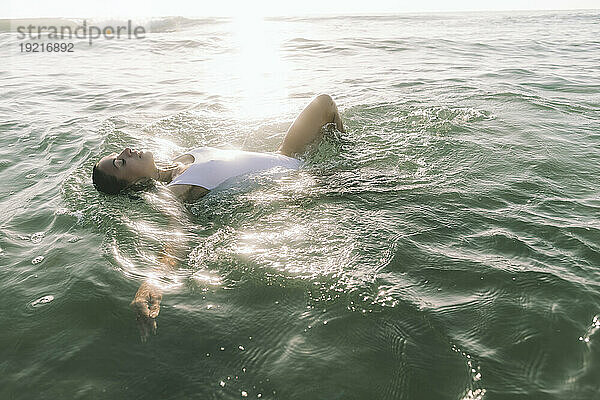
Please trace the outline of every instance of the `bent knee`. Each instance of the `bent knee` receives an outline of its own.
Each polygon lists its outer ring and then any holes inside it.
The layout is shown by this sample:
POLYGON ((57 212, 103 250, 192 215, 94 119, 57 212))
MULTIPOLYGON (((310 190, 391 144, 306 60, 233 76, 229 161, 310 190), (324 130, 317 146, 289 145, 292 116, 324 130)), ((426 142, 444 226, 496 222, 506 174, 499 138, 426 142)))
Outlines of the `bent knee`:
POLYGON ((326 94, 321 94, 317 96, 316 96, 314 100, 313 101, 318 103, 319 104, 324 107, 331 107, 335 104, 333 100, 330 95, 326 94))
POLYGON ((327 94, 321 94, 317 96, 313 101, 321 110, 324 114, 327 120, 331 119, 335 113, 336 107, 335 103, 331 96, 327 94))

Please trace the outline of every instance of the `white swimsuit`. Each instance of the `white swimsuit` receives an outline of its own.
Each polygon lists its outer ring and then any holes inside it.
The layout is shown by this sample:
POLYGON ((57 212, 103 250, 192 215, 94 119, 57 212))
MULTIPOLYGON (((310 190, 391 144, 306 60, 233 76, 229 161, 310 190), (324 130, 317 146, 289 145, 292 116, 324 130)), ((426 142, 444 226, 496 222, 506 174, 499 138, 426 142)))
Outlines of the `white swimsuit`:
POLYGON ((193 156, 194 160, 184 172, 174 178, 167 186, 182 184, 200 186, 206 189, 213 189, 229 179, 241 175, 267 170, 276 167, 298 170, 302 164, 303 161, 280 154, 274 153, 261 153, 236 150, 225 150, 208 147, 201 147, 189 151, 184 154, 189 154, 193 156))

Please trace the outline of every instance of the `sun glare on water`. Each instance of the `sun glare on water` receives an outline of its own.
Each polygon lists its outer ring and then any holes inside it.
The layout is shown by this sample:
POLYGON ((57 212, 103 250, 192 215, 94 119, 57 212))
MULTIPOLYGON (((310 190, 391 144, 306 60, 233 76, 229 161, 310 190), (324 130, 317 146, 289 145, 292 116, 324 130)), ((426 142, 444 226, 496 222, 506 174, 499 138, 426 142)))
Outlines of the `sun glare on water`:
POLYGON ((228 88, 229 94, 236 98, 237 111, 244 117, 263 118, 274 114, 273 100, 282 98, 286 96, 286 78, 288 67, 282 59, 280 50, 281 42, 281 36, 270 29, 270 23, 256 13, 236 14, 231 21, 231 28, 230 45, 233 52, 217 67, 222 67, 222 73, 229 77, 230 84, 228 88))

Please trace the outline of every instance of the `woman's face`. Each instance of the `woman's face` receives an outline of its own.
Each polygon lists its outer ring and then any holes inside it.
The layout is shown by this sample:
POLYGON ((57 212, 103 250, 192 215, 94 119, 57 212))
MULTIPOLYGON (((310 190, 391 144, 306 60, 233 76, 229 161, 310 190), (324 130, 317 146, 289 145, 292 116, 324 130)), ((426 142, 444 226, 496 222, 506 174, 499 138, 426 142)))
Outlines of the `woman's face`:
POLYGON ((114 153, 104 157, 99 162, 98 167, 104 172, 110 175, 114 175, 118 179, 127 181, 130 185, 146 179, 155 177, 157 169, 154 161, 153 154, 149 151, 142 151, 132 150, 126 147, 120 154, 114 153))

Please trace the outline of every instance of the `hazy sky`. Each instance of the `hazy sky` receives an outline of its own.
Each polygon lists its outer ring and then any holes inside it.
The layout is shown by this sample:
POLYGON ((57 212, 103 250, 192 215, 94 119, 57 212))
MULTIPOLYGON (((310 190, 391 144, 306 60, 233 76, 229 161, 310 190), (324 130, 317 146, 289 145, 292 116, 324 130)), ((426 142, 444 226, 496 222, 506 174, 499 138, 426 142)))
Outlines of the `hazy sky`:
POLYGON ((0 0, 3 5, 0 10, 0 18, 51 17, 74 17, 119 16, 127 17, 144 16, 233 16, 240 15, 267 16, 282 15, 382 13, 432 11, 518 10, 600 9, 600 0, 504 0, 500 1, 470 0, 423 0, 413 1, 391 0, 301 0, 296 1, 284 0, 248 0, 244 1, 224 0, 197 1, 189 0, 104 0, 100 1, 78 0, 0 0))

